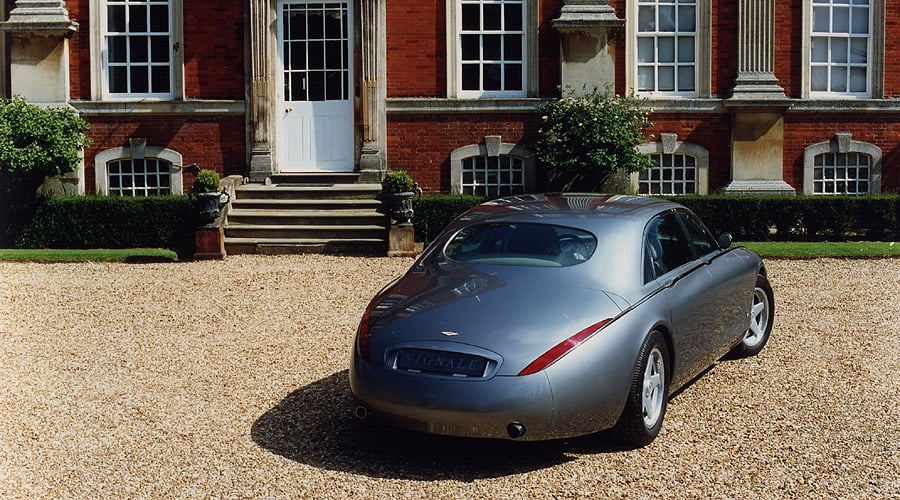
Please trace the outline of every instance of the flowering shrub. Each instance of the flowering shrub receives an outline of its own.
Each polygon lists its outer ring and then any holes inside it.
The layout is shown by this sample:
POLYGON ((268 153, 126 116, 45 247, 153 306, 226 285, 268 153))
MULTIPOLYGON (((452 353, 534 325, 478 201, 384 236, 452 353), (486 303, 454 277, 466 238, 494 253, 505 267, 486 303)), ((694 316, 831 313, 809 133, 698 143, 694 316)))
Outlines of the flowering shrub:
POLYGON ((548 173, 548 184, 551 189, 565 191, 599 191, 610 176, 620 170, 627 173, 644 171, 651 166, 650 159, 636 151, 635 146, 645 141, 644 130, 652 125, 648 118, 650 110, 643 106, 643 101, 631 96, 615 96, 609 86, 602 91, 597 87, 581 96, 575 94, 574 89, 566 88, 562 97, 544 104, 541 108, 543 122, 536 147, 537 157, 548 173))

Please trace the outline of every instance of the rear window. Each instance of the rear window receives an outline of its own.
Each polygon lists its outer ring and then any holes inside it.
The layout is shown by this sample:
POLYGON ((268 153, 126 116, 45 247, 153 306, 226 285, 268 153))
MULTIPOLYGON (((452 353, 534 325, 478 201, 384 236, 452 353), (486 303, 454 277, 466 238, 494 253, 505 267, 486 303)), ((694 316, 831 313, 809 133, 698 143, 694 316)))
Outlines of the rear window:
POLYGON ((568 227, 544 224, 522 223, 494 223, 469 226, 459 231, 450 241, 445 249, 446 256, 451 260, 474 263, 542 267, 562 267, 576 265, 586 261, 592 256, 597 246, 597 239, 592 234, 582 230, 568 227))

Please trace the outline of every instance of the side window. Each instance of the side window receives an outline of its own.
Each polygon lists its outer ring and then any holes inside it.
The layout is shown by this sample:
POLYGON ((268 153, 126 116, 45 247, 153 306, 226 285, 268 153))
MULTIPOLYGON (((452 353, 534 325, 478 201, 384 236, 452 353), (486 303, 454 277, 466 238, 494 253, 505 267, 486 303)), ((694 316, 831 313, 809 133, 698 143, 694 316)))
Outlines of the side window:
POLYGON ((655 217, 648 226, 645 238, 645 282, 665 274, 691 261, 693 257, 690 246, 682 230, 675 213, 671 212, 655 217))
POLYGON ((684 223, 690 241, 698 256, 702 256, 718 250, 718 244, 703 224, 692 214, 688 212, 680 212, 681 218, 684 223))

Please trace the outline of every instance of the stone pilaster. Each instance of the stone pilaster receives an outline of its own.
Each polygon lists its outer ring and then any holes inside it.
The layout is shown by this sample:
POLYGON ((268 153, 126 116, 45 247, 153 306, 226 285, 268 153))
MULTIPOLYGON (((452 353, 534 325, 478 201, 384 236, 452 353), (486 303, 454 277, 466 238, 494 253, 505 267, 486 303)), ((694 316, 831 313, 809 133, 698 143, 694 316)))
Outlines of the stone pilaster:
POLYGON ((736 100, 749 99, 753 100, 766 99, 784 100, 786 96, 774 73, 774 33, 775 29, 774 16, 775 0, 739 0, 738 45, 738 74, 735 81, 732 99, 736 100))
POLYGON ((615 70, 614 51, 609 45, 608 33, 615 29, 621 29, 625 24, 625 20, 617 18, 613 8, 609 6, 607 0, 564 0, 559 17, 551 21, 551 25, 560 32, 561 84, 570 87, 577 93, 581 93, 585 89, 589 90, 596 86, 602 87, 607 84, 615 84, 615 70))
POLYGON ((17 0, 7 21, 0 23, 0 29, 11 35, 8 45, 10 72, 10 90, 12 95, 18 95, 33 103, 59 106, 68 104, 69 98, 69 62, 68 39, 78 29, 78 23, 71 20, 63 1, 17 0))
POLYGON ((250 0, 250 40, 249 44, 250 58, 250 83, 248 109, 248 120, 250 139, 250 166, 249 179, 254 182, 265 182, 274 172, 273 150, 274 136, 274 107, 275 103, 272 71, 279 70, 272 63, 272 41, 277 37, 272 28, 275 15, 272 9, 273 2, 266 0, 250 0))
POLYGON ((359 163, 360 181, 380 183, 386 169, 386 71, 385 67, 386 53, 386 0, 360 0, 361 62, 360 98, 362 125, 362 145, 359 163))

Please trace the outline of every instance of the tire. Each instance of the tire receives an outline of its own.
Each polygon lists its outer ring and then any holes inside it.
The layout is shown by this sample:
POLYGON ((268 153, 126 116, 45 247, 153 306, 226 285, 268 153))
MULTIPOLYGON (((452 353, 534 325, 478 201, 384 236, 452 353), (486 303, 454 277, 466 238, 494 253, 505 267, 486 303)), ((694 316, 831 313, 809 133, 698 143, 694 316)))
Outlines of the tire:
POLYGON ((749 320, 750 324, 742 339, 730 352, 732 358, 744 358, 757 355, 764 347, 768 340, 773 326, 775 309, 774 296, 772 289, 765 275, 759 273, 753 295, 749 320))
POLYGON ((623 413, 614 429, 625 446, 642 447, 653 441, 661 429, 668 402, 669 374, 669 355, 667 345, 660 332, 654 330, 644 340, 634 367, 632 383, 623 413))

